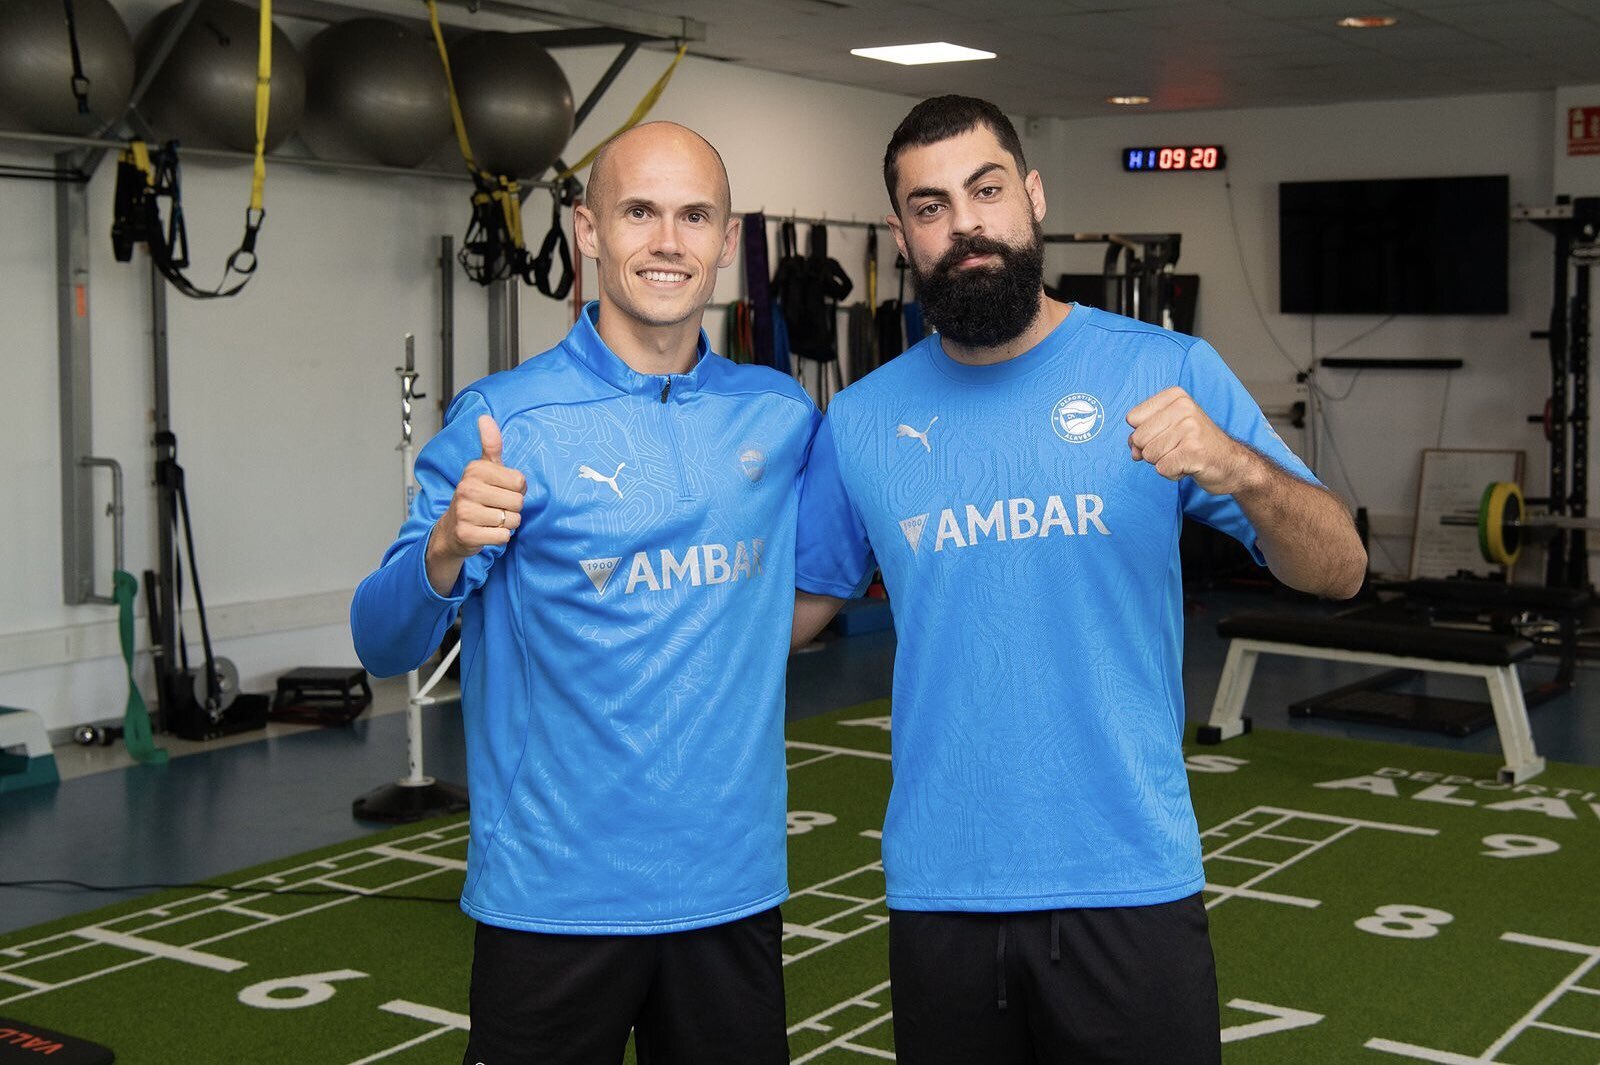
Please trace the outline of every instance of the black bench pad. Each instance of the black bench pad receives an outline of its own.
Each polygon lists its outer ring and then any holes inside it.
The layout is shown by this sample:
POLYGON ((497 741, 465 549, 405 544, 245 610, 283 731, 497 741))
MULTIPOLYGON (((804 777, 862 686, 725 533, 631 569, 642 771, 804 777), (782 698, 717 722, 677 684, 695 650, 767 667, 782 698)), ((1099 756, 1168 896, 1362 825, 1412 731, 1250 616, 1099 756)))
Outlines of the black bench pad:
POLYGON ((1291 644, 1503 667, 1530 658, 1536 649, 1533 643, 1520 637, 1400 624, 1385 624, 1353 619, 1297 617, 1274 614, 1238 614, 1220 620, 1217 633, 1225 638, 1243 638, 1291 644))

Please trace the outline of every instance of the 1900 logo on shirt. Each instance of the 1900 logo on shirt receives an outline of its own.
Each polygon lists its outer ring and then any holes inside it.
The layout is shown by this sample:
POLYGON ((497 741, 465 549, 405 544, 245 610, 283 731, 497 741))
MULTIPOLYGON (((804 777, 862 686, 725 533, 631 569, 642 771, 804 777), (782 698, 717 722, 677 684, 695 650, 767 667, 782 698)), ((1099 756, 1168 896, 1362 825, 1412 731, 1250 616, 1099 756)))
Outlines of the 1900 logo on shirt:
POLYGON ((1105 419, 1103 406, 1096 397, 1083 393, 1074 393, 1063 397, 1055 404, 1051 417, 1052 428, 1060 438, 1070 443, 1083 443, 1093 438, 1103 426, 1105 419))

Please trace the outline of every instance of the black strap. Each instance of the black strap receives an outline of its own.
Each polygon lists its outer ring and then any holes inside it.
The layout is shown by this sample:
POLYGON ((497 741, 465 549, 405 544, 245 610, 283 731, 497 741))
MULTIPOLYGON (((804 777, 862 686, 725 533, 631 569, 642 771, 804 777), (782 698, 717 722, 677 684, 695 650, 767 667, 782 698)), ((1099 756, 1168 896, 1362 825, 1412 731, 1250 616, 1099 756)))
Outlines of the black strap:
POLYGON ((88 90, 91 84, 90 79, 85 76, 80 51, 73 0, 63 0, 73 69, 71 88, 78 105, 78 114, 91 114, 88 99, 88 90))
POLYGON ((265 211, 247 209, 245 231, 239 247, 229 256, 221 282, 212 290, 202 289, 188 278, 185 271, 190 266, 186 227, 183 214, 178 145, 174 140, 149 153, 151 170, 147 173, 125 153, 119 164, 115 196, 112 238, 117 261, 129 261, 133 244, 146 243, 157 270, 183 295, 197 299, 229 298, 243 290, 257 267, 255 246, 265 211), (160 199, 170 200, 167 223, 161 224, 160 199), (236 274, 242 279, 228 287, 229 277, 236 274))
MULTIPOLYGON (((177 504, 172 513, 173 533, 176 540, 181 517, 183 543, 195 596, 205 662, 206 697, 203 704, 214 721, 221 715, 222 691, 209 631, 195 556, 192 531, 183 469, 176 460, 177 444, 175 435, 169 432, 156 433, 155 443, 160 455, 157 464, 157 481, 168 488, 177 504)), ((188 672, 187 640, 182 625, 182 577, 183 555, 172 558, 174 573, 175 628, 182 671, 188 672)))
POLYGON ((574 271, 568 242, 562 220, 563 196, 558 192, 554 192, 553 197, 551 228, 545 237, 539 252, 531 261, 531 273, 533 286, 542 294, 553 299, 562 300, 569 294, 574 282, 574 271), (552 287, 550 281, 553 253, 559 253, 561 268, 560 280, 552 287))

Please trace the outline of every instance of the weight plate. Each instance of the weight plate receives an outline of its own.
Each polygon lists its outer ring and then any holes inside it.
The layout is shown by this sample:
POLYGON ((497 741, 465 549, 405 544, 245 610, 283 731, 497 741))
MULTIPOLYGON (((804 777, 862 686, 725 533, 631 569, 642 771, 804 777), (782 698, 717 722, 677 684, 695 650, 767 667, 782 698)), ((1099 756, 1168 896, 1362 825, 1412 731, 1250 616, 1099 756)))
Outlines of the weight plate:
POLYGON ((1523 513, 1523 497, 1519 486, 1511 482, 1494 482, 1486 488, 1480 500, 1478 531, 1480 551, 1485 560, 1493 564, 1505 566, 1513 566, 1520 554, 1520 528, 1516 523, 1520 521, 1523 513))
POLYGON ((224 657, 215 657, 214 662, 218 683, 218 700, 214 705, 208 702, 210 695, 208 691, 203 662, 194 677, 194 696, 197 704, 208 709, 214 720, 233 703, 239 693, 240 687, 239 675, 236 667, 232 661, 224 657))

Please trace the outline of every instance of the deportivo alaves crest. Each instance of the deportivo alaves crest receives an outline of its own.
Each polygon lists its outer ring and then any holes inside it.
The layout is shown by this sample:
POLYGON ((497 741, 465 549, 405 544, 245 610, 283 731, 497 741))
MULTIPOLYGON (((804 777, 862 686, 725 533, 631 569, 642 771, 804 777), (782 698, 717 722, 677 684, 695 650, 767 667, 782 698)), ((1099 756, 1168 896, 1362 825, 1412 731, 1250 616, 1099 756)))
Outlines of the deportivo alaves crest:
MULTIPOLYGON (((678 555, 668 548, 635 552, 629 565, 624 594, 631 595, 640 590, 658 592, 684 586, 695 587, 718 585, 760 576, 763 572, 765 539, 753 538, 748 541, 740 540, 730 545, 715 543, 692 545, 678 555)), ((579 566, 594 586, 597 594, 604 593, 623 560, 622 556, 580 560, 579 566)))

